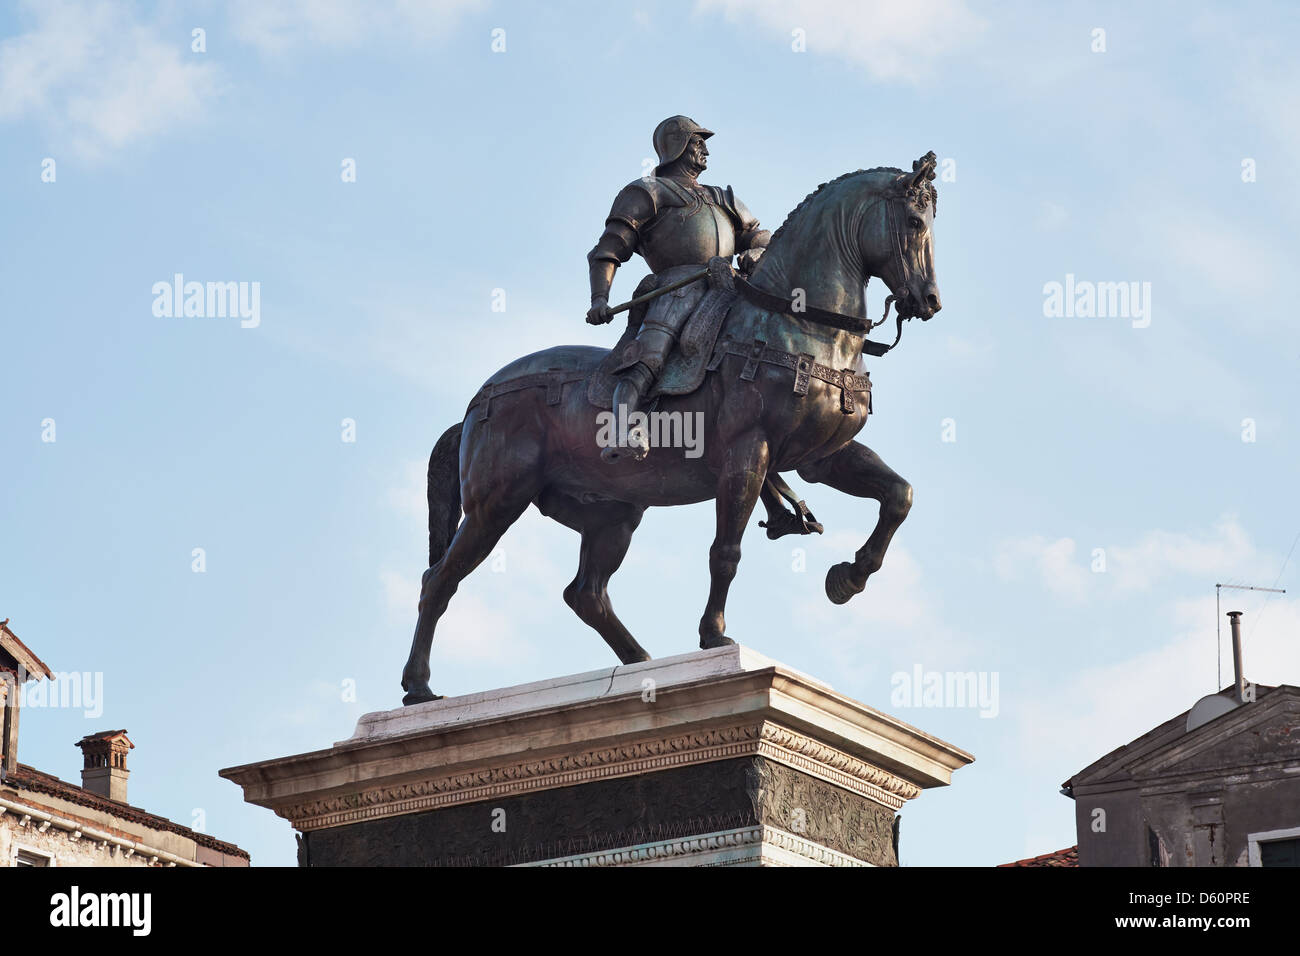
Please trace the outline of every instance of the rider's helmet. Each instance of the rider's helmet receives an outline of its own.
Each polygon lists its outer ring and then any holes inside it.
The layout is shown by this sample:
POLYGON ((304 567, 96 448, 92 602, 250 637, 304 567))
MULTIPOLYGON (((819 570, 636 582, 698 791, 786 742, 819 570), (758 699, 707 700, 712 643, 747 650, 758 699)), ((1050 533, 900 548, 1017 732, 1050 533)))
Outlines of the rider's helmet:
POLYGON ((655 129, 653 135, 653 143, 659 162, 655 170, 657 176, 661 167, 679 158, 685 150, 692 133, 697 133, 705 140, 714 134, 685 115, 676 115, 662 121, 655 129))

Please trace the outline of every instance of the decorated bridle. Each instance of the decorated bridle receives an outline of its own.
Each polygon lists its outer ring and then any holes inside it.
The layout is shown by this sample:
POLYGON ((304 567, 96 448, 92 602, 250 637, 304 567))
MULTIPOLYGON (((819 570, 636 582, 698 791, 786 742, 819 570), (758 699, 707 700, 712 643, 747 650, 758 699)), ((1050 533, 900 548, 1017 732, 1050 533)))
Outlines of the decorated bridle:
MULTIPOLYGON (((885 301, 884 310, 880 319, 870 324, 869 331, 883 324, 887 319, 891 305, 897 300, 909 298, 911 272, 904 239, 908 231, 900 227, 897 207, 900 202, 912 204, 924 212, 933 197, 937 209, 937 195, 930 184, 934 180, 937 155, 932 151, 913 163, 913 172, 911 177, 901 189, 896 188, 875 201, 886 201, 887 230, 890 236, 893 257, 899 280, 898 285, 902 292, 901 296, 890 294, 885 301)), ((886 351, 896 346, 901 338, 902 322, 912 319, 913 315, 904 315, 900 309, 896 310, 897 330, 895 341, 886 351)))
POLYGON ((891 294, 886 298, 883 316, 875 322, 806 305, 796 310, 791 300, 758 288, 739 275, 734 279, 737 290, 750 302, 768 311, 790 315, 863 336, 863 352, 876 357, 882 356, 897 346, 901 338, 903 322, 914 317, 896 309, 897 332, 894 342, 888 345, 867 339, 866 335, 887 320, 890 307, 897 299, 905 300, 909 296, 911 272, 906 254, 905 231, 899 227, 898 203, 909 203, 924 211, 932 200, 937 204, 937 196, 931 183, 935 179, 936 154, 932 151, 913 162, 913 173, 900 176, 891 188, 871 202, 864 211, 864 217, 880 202, 886 203, 887 230, 890 234, 891 256, 898 271, 901 296, 891 294))

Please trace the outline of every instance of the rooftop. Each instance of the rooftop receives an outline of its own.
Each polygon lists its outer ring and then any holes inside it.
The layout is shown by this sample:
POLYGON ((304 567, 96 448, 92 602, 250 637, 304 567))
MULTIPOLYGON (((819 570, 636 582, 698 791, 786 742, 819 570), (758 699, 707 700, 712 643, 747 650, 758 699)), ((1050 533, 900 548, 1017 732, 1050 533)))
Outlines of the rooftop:
POLYGON ((999 865, 999 868, 1012 867, 1078 867, 1078 861, 1077 846, 1071 846, 1054 852, 999 865))
POLYGON ((105 742, 111 741, 120 738, 124 739, 130 748, 134 750, 134 744, 132 744, 126 736, 127 731, 124 729, 97 732, 86 736, 76 743, 75 746, 82 747, 90 743, 105 742))
MULTIPOLYGON (((1229 711, 1188 732, 1186 724, 1190 709, 1179 713, 1126 744, 1120 746, 1094 761, 1062 784, 1062 792, 1071 797, 1076 786, 1104 781, 1131 780, 1133 771, 1171 748, 1214 738, 1235 721, 1263 715, 1300 695, 1300 688, 1284 684, 1273 686, 1255 683, 1255 699, 1247 704, 1229 711)), ((1229 686, 1218 693, 1227 697, 1235 694, 1235 686, 1229 686)))
POLYGON ((234 845, 135 807, 96 794, 27 765, 19 763, 16 770, 4 780, 3 786, 16 790, 51 795, 82 806, 104 812, 125 820, 157 830, 173 832, 193 840, 196 844, 229 855, 249 859, 248 852, 234 845))
POLYGON ((8 626, 10 618, 0 621, 0 667, 4 667, 7 661, 11 660, 25 670, 29 679, 54 678, 47 666, 20 640, 8 626))

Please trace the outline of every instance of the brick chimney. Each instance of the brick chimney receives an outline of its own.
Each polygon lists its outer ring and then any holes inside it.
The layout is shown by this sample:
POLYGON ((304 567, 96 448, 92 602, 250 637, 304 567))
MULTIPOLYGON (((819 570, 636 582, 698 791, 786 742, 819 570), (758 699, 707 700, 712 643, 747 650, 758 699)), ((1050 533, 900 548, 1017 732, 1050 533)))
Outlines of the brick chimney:
POLYGON ((89 735, 75 744, 83 751, 82 789, 121 803, 127 803, 127 788, 129 773, 127 766, 127 753, 135 747, 126 736, 127 730, 112 730, 89 735))

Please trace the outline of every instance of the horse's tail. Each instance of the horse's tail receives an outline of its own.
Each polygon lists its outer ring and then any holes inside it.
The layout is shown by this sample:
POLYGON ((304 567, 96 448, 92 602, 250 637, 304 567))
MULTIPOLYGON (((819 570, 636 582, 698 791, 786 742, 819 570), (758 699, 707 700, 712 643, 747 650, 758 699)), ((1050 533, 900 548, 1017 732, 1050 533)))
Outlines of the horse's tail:
POLYGON ((463 421, 446 430, 436 443, 430 457, 427 475, 427 497, 429 513, 429 567, 436 565, 444 556, 459 525, 461 514, 461 502, 459 468, 459 453, 463 421))

